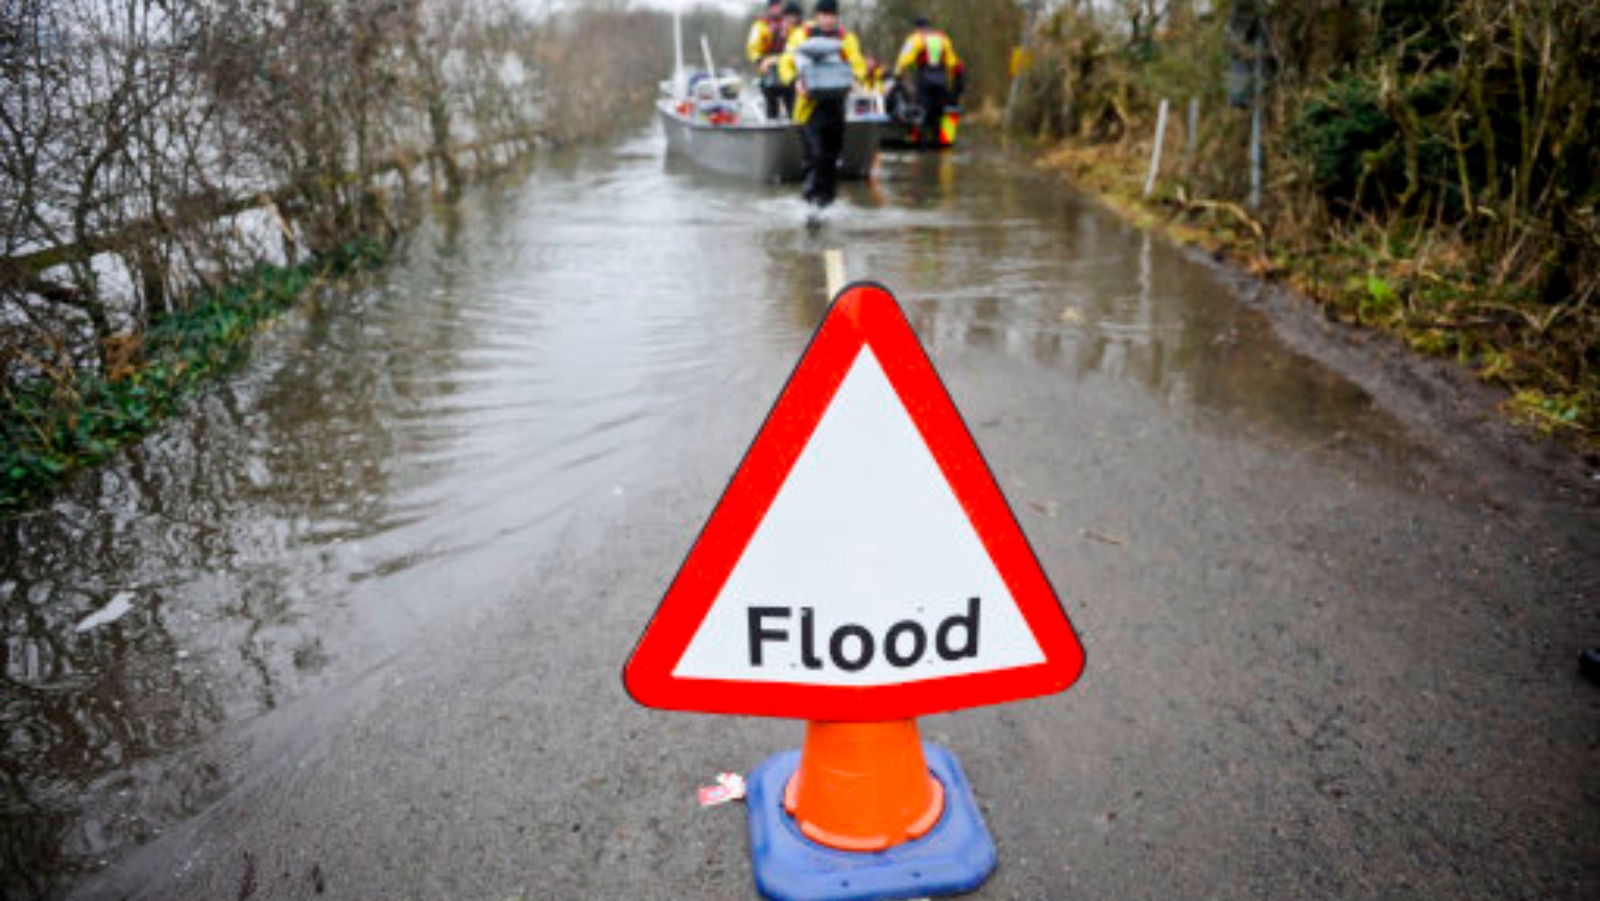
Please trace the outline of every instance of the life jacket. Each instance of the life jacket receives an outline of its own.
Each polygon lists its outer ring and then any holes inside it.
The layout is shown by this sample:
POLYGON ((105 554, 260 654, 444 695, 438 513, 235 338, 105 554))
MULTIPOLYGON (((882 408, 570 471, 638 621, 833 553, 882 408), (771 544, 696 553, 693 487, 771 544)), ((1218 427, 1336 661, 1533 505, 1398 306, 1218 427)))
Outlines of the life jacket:
POLYGON ((844 98, 854 85, 854 71, 843 55, 844 40, 847 34, 842 25, 825 32, 812 25, 806 28, 806 38, 795 50, 795 61, 799 79, 809 95, 816 99, 844 98))
POLYGON ((766 42, 761 51, 763 55, 771 55, 783 53, 789 35, 786 20, 780 16, 775 18, 763 18, 766 25, 766 42))
MULTIPOLYGON (((764 18, 758 21, 764 25, 764 39, 751 62, 759 62, 761 58, 782 54, 786 47, 789 35, 789 30, 786 19, 781 16, 776 18, 764 18)), ((777 88, 781 87, 781 81, 775 65, 760 74, 759 83, 763 89, 777 88)))
POLYGON ((917 55, 916 63, 922 82, 942 87, 948 84, 948 72, 947 59, 950 49, 950 39, 941 32, 932 29, 922 32, 922 45, 917 55))

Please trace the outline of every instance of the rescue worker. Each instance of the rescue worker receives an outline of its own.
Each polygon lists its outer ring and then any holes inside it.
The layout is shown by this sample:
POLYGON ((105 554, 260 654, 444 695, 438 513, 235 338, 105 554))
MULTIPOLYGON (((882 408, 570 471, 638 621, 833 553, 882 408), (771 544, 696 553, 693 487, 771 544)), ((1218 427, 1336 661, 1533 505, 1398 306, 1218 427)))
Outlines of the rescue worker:
POLYGON ((784 85, 778 71, 778 65, 790 34, 800 24, 801 10, 798 3, 772 0, 767 5, 765 14, 753 23, 747 41, 747 57, 758 73, 758 81, 765 104, 766 119, 775 120, 792 113, 794 105, 794 90, 784 85))
POLYGON ((862 84, 863 89, 871 93, 879 94, 883 93, 886 74, 886 66, 875 57, 868 56, 866 60, 867 75, 862 84))
POLYGON ((909 69, 915 69, 914 78, 910 82, 922 114, 918 129, 920 142, 925 146, 939 143, 940 125, 946 106, 957 102, 963 90, 965 68, 948 36, 933 27, 926 15, 916 18, 914 30, 904 43, 894 69, 896 81, 905 85, 904 73, 909 69))
POLYGON ((866 78, 866 65, 855 34, 846 30, 840 21, 838 0, 815 0, 813 19, 792 33, 779 65, 784 83, 798 88, 794 119, 803 125, 804 172, 803 195, 813 208, 812 220, 837 197, 837 163, 842 149, 846 124, 846 104, 850 86, 866 78))

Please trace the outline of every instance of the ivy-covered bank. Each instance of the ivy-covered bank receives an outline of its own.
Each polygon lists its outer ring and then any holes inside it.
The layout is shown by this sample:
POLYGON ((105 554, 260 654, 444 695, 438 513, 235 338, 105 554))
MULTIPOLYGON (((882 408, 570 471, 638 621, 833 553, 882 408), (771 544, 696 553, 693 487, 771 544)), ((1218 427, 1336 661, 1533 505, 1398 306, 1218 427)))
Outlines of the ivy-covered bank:
MULTIPOLYGON (((69 472, 100 461, 172 412, 187 391, 242 352, 244 337, 322 279, 372 263, 382 241, 405 231, 426 201, 456 198, 470 180, 510 168, 543 146, 595 138, 616 127, 619 108, 647 109, 669 60, 669 13, 596 3, 540 12, 500 0, 349 0, 303 3, 152 3, 147 0, 7 0, 0 23, 4 46, 0 99, 7 125, 0 133, 0 361, 0 515, 29 507, 69 472), (258 265, 308 259, 314 263, 287 269, 258 265)), ((714 33, 704 12, 690 33, 714 33)), ((716 12, 738 35, 744 23, 716 12)))
POLYGON ((140 440, 183 405, 185 399, 210 378, 243 360, 254 336, 293 306, 301 297, 335 279, 377 266, 387 257, 388 245, 372 238, 345 243, 332 252, 293 267, 260 265, 229 286, 197 295, 189 307, 150 326, 136 344, 120 345, 115 365, 50 372, 4 388, 0 401, 0 513, 16 513, 39 501, 77 470, 103 462, 119 447, 140 440))

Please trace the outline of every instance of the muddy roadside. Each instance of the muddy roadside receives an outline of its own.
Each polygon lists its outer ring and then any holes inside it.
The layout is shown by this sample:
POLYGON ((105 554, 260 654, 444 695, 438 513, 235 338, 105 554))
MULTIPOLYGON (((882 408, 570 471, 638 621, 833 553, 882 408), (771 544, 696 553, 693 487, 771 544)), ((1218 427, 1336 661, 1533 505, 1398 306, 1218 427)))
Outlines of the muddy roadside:
POLYGON ((1189 244, 1186 255, 1213 268, 1234 286, 1241 303, 1269 314, 1276 333, 1289 347, 1333 370, 1368 392, 1419 440, 1453 461, 1459 471, 1473 473, 1477 485, 1494 487, 1490 495, 1501 503, 1516 504, 1537 501, 1539 494, 1600 509, 1600 459, 1556 438, 1541 436, 1508 420, 1502 409, 1509 397, 1507 390, 1487 383, 1453 361, 1417 355, 1388 335, 1330 319, 1320 304, 1284 285, 1264 281, 1212 253, 1189 244), (1523 475, 1532 476, 1542 490, 1531 493, 1523 475))
POLYGON ((1224 239, 1205 236, 1204 226, 1174 226, 1167 213, 1117 193, 1115 177, 1102 184, 1079 184, 1071 177, 1071 166, 1032 154, 1032 165, 1062 181, 1063 189, 1074 192, 1136 228, 1151 231, 1182 248, 1186 256, 1230 285, 1243 306, 1266 313, 1283 343, 1361 387, 1411 431, 1418 441, 1457 461, 1460 469, 1476 473, 1481 484, 1496 483, 1495 495, 1504 503, 1527 503, 1547 490, 1552 498, 1575 499, 1585 506, 1600 506, 1600 453, 1558 436, 1546 436, 1512 420, 1506 409, 1512 394, 1503 387, 1489 383, 1460 362, 1417 354, 1392 334, 1340 320, 1330 307, 1276 279, 1263 278, 1224 239), (1544 490, 1530 493, 1527 484, 1507 482, 1505 468, 1534 476, 1544 490))

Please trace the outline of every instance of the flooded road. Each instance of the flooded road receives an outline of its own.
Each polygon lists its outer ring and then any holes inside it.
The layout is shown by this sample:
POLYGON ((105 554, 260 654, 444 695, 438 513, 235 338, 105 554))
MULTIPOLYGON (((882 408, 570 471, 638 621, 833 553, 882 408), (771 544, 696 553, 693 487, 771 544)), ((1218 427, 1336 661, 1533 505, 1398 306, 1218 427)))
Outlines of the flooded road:
POLYGON ((0 700, 4 897, 752 897, 739 810, 695 811, 694 786, 798 743, 797 724, 640 712, 621 693, 620 666, 824 309, 822 251, 842 247, 849 275, 889 285, 929 348, 1082 634, 1089 661, 1083 682, 1067 696, 928 719, 924 731, 962 756, 1000 847, 1001 869, 981 897, 1582 897, 1600 890, 1600 693, 1574 676, 1576 650, 1599 641, 1596 508, 1544 495, 1534 480, 1464 471, 1446 448, 1406 427, 1393 404, 1288 346, 1229 280, 991 150, 886 157, 875 183, 850 185, 827 227, 807 233, 797 191, 717 180, 663 159, 660 135, 646 132, 609 149, 544 158, 524 177, 477 191, 403 240, 389 268, 275 329, 243 368, 114 467, 82 478, 52 509, 2 526, 0 592, 6 627, 0 700))

